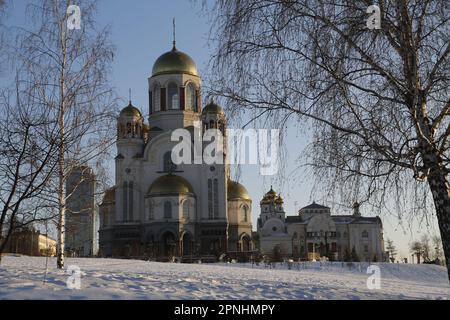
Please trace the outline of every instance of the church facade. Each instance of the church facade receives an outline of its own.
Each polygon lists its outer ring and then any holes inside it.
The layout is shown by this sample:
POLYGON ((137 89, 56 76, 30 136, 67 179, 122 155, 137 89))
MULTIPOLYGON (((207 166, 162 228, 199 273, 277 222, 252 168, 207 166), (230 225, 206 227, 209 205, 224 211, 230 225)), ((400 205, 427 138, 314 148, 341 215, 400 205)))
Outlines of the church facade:
POLYGON ((318 260, 323 257, 337 261, 386 261, 384 246, 382 220, 378 217, 362 217, 359 208, 359 204, 355 203, 353 207, 353 215, 332 215, 329 207, 314 203, 300 209, 297 216, 286 216, 283 206, 283 198, 272 189, 265 194, 260 203, 261 211, 257 224, 260 252, 264 255, 285 257, 287 256, 303 260, 318 260))
MULTIPOLYGON (((115 159, 115 186, 107 191, 99 208, 100 221, 99 238, 100 255, 118 257, 146 256, 152 258, 168 259, 172 257, 180 257, 187 260, 203 256, 217 257, 222 253, 250 252, 252 248, 251 236, 252 232, 251 215, 253 202, 244 186, 230 179, 230 170, 226 164, 174 164, 171 157, 172 149, 178 143, 170 140, 173 130, 185 128, 194 136, 212 128, 222 131, 226 143, 226 116, 221 107, 211 102, 203 108, 201 104, 201 80, 194 61, 186 54, 177 50, 174 43, 173 49, 160 56, 154 64, 151 75, 148 80, 149 116, 147 124, 139 109, 130 103, 121 111, 117 121, 117 155, 115 159)), ((223 154, 225 160, 227 149, 225 144, 223 154)))

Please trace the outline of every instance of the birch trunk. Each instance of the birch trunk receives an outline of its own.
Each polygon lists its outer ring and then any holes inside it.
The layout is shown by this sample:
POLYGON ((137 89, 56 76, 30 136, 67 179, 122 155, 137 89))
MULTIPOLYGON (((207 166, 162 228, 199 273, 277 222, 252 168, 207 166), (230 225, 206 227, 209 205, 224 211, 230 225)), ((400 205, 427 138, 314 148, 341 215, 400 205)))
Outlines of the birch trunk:
POLYGON ((450 186, 447 178, 445 175, 443 170, 436 169, 430 173, 428 180, 430 188, 433 198, 436 211, 436 214, 440 231, 447 269, 449 281, 450 281, 450 186))

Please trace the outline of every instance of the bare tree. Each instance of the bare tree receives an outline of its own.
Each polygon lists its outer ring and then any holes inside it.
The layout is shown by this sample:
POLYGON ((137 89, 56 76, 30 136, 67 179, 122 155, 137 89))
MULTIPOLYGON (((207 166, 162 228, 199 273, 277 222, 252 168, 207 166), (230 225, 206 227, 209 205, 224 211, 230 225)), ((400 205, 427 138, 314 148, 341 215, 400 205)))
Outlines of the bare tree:
POLYGON ((424 234, 420 239, 421 244, 422 248, 422 255, 424 262, 429 262, 430 260, 431 253, 430 240, 428 236, 428 235, 424 234))
POLYGON ((58 130, 56 134, 58 154, 57 158, 58 166, 54 178, 54 194, 47 194, 58 210, 58 226, 57 268, 64 268, 66 202, 72 193, 67 193, 65 184, 70 172, 77 167, 91 163, 101 164, 114 140, 114 128, 113 124, 115 108, 112 89, 107 78, 113 56, 114 49, 109 40, 108 28, 97 30, 95 19, 95 0, 79 2, 81 23, 79 29, 68 28, 68 19, 73 19, 73 12, 67 10, 74 3, 70 0, 47 0, 43 1, 33 1, 27 8, 33 23, 33 30, 23 31, 21 40, 20 57, 30 74, 34 88, 33 103, 50 108, 49 118, 58 124, 58 130))
POLYGON ((365 25, 370 16, 366 11, 373 1, 365 0, 334 1, 330 0, 245 0, 241 1, 219 0, 210 10, 214 23, 212 33, 218 36, 211 41, 217 44, 212 66, 215 77, 210 93, 224 98, 232 115, 244 110, 251 112, 255 119, 264 119, 269 125, 283 127, 288 119, 300 120, 311 129, 312 142, 307 150, 306 159, 317 179, 325 184, 329 193, 340 197, 348 203, 358 200, 381 208, 393 202, 400 215, 401 208, 413 203, 411 213, 433 212, 437 216, 450 278, 450 188, 448 177, 450 170, 449 140, 450 136, 450 9, 447 1, 413 0, 378 1, 381 14, 381 29, 371 30, 365 25))
POLYGON ((434 250, 433 258, 435 261, 439 261, 439 262, 441 265, 444 260, 442 246, 442 242, 440 237, 436 235, 433 235, 431 239, 434 250))
POLYGON ((422 243, 419 241, 414 241, 411 245, 411 251, 415 256, 416 254, 417 260, 417 264, 420 264, 421 262, 421 257, 423 256, 424 250, 422 243))
POLYGON ((24 227, 34 223, 46 221, 52 218, 51 211, 47 210, 50 205, 43 195, 48 191, 53 172, 56 167, 55 157, 57 153, 56 141, 50 138, 58 128, 47 121, 48 110, 41 108, 29 103, 29 87, 24 87, 17 79, 15 91, 3 90, 0 99, 0 263, 1 261, 1 254, 5 249, 12 234, 16 229, 24 227))
POLYGON ((386 249, 388 250, 391 262, 393 263, 395 262, 395 258, 397 254, 397 250, 392 240, 390 239, 388 239, 386 249))

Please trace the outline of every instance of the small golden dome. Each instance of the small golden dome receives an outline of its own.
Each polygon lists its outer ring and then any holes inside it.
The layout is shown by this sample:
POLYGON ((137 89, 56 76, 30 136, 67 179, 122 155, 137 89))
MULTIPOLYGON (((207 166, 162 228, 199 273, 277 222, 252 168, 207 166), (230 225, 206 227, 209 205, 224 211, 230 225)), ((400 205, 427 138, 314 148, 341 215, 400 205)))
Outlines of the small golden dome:
POLYGON ((202 111, 202 113, 214 113, 219 114, 224 113, 223 108, 213 102, 211 102, 207 105, 206 105, 202 111))
POLYGON ((271 185, 271 189, 265 194, 263 198, 260 202, 260 204, 269 204, 273 202, 275 202, 279 203, 280 199, 283 201, 281 197, 277 195, 277 194, 273 189, 271 185))
POLYGON ((189 74, 194 76, 198 76, 197 68, 195 63, 192 58, 188 55, 180 51, 179 52, 174 46, 172 50, 163 54, 158 58, 154 64, 152 71, 152 76, 164 74, 171 74, 182 73, 189 74))
POLYGON ((248 192, 244 186, 236 181, 228 180, 228 185, 227 189, 228 197, 227 195, 228 200, 235 200, 239 199, 246 200, 251 200, 250 196, 249 196, 248 192))
POLYGON ((180 176, 170 174, 159 177, 155 180, 151 185, 148 191, 149 194, 160 193, 193 193, 193 189, 187 180, 180 176))
POLYGON ((131 116, 142 117, 142 115, 139 109, 133 106, 130 101, 129 105, 123 109, 122 110, 120 113, 120 116, 131 116))

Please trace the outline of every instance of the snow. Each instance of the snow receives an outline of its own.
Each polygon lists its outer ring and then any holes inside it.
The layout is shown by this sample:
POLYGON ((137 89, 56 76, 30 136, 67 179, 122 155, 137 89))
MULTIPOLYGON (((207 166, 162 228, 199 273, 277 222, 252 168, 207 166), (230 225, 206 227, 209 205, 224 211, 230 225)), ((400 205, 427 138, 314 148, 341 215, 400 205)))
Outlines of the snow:
POLYGON ((370 275, 366 273, 368 263, 355 264, 351 270, 345 263, 311 263, 293 264, 291 271, 286 265, 277 264, 273 269, 262 264, 258 266, 250 264, 192 264, 162 263, 134 260, 80 258, 66 259, 66 267, 75 265, 81 269, 81 289, 69 289, 66 284, 69 274, 64 270, 57 270, 55 258, 49 258, 46 282, 43 282, 45 274, 45 257, 4 256, 0 268, 0 299, 233 299, 414 299, 450 299, 450 287, 444 267, 431 265, 393 264, 378 263, 381 273, 381 289, 367 289, 367 280, 370 275))

